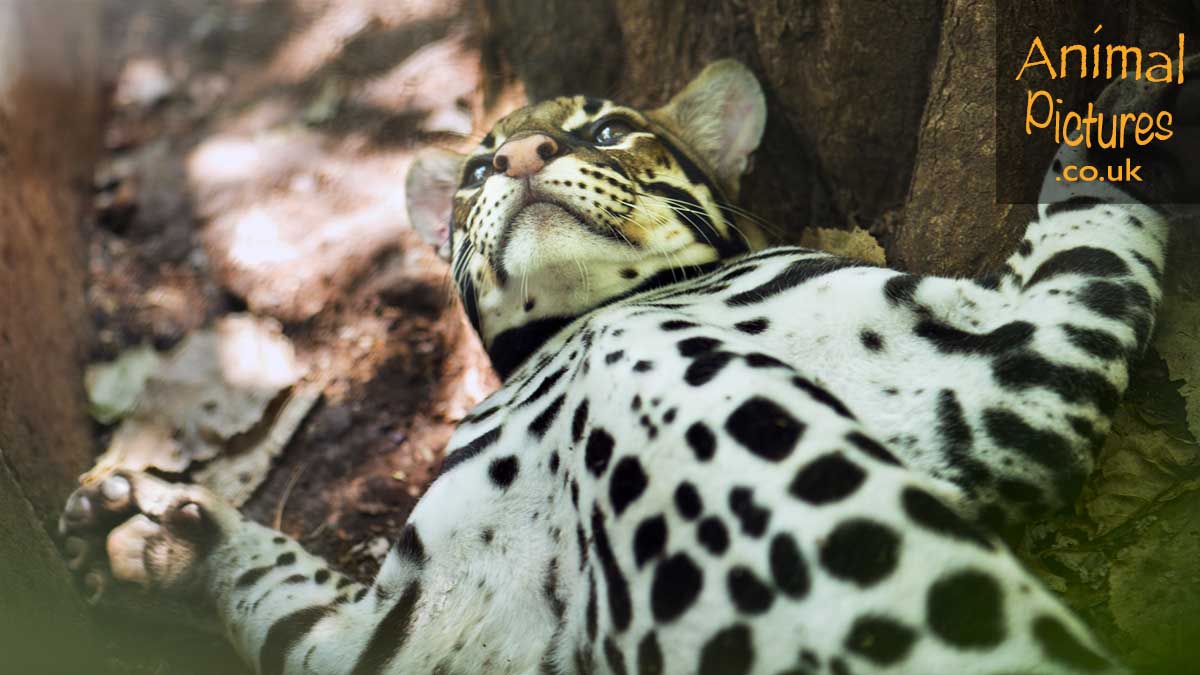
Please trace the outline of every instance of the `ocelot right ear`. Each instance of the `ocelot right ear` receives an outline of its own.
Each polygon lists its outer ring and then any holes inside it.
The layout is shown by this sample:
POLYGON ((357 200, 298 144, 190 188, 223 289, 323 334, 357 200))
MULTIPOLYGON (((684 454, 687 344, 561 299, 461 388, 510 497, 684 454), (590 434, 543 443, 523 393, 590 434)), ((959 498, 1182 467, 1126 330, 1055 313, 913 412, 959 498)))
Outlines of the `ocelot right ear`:
POLYGON ((445 261, 450 259, 450 236, 454 194, 457 189, 465 156, 447 150, 433 149, 420 154, 409 169, 406 181, 406 204, 411 225, 437 252, 445 261))
POLYGON ((760 143, 766 122, 766 102, 759 82, 749 69, 737 61, 726 59, 711 63, 664 106, 649 114, 683 140, 706 163, 729 196, 736 197, 741 176, 748 169, 750 156, 760 143))

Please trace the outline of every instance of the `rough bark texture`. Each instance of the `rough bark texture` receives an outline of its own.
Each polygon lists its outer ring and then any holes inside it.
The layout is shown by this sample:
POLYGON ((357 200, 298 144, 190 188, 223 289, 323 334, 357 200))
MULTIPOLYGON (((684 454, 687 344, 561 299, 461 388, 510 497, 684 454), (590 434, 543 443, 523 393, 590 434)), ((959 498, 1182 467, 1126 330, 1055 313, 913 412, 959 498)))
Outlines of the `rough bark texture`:
MULTIPOLYGON (((713 58, 738 57, 758 74, 767 95, 770 121, 753 170, 743 181, 742 204, 779 228, 785 240, 798 241, 806 227, 867 228, 882 244, 890 264, 915 271, 944 274, 976 274, 995 270, 1013 250, 1033 209, 1028 205, 996 204, 996 180, 1013 180, 1012 169, 996 168, 997 43, 1028 45, 1036 29, 1050 49, 1091 36, 1096 24, 1104 24, 1102 43, 1130 44, 1159 49, 1200 25, 1200 11, 1194 2, 1045 3, 1035 1, 918 0, 904 3, 846 0, 787 3, 770 0, 703 0, 685 3, 651 3, 629 0, 590 3, 593 15, 609 17, 616 30, 590 30, 586 24, 561 24, 549 13, 526 14, 518 27, 511 20, 523 0, 490 0, 492 74, 515 73, 534 99, 576 91, 580 85, 640 105, 660 104, 713 58), (496 33, 521 29, 520 40, 496 33)), ((1200 242, 1194 227, 1177 226, 1167 298, 1154 347, 1134 369, 1132 388, 1082 502, 1072 511, 1029 527, 1017 551, 1141 673, 1193 672, 1200 635, 1200 432, 1200 274, 1194 270, 1200 242)), ((1055 90, 1085 100, 1098 94, 1105 81, 1057 81, 1055 90)), ((1001 77, 999 96, 1023 96, 1027 83, 1001 77)))
POLYGON ((0 652, 5 673, 86 673, 94 656, 83 609, 72 588, 72 582, 45 528, 91 457, 91 430, 83 411, 82 374, 83 345, 88 333, 84 302, 84 241, 80 226, 100 121, 97 68, 99 52, 98 19, 94 3, 74 2, 69 13, 50 3, 0 0, 0 652))

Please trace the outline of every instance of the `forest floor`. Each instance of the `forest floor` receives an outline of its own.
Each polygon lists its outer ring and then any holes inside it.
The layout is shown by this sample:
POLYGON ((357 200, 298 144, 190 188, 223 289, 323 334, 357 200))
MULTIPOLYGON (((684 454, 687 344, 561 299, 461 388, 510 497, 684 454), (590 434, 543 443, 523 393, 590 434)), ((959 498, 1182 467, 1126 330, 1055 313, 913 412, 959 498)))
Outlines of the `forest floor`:
MULTIPOLYGON (((405 173, 415 154, 427 146, 463 147, 487 120, 480 94, 480 59, 465 9, 454 2, 394 3, 378 0, 330 2, 137 0, 110 3, 105 26, 111 108, 95 190, 95 225, 91 230, 88 301, 94 330, 92 363, 110 361, 142 345, 167 353, 189 335, 231 314, 248 313, 268 319, 290 341, 298 361, 322 395, 242 510, 250 519, 277 527, 359 579, 369 580, 438 466, 454 424, 498 382, 452 297, 445 266, 407 225, 403 189, 405 173)), ((113 631, 111 664, 118 673, 231 672, 217 639, 199 644, 189 633, 163 634, 158 648, 132 643, 122 629, 113 631)), ((109 444, 115 428, 96 423, 97 449, 109 444)), ((113 623, 139 634, 122 616, 113 623)))

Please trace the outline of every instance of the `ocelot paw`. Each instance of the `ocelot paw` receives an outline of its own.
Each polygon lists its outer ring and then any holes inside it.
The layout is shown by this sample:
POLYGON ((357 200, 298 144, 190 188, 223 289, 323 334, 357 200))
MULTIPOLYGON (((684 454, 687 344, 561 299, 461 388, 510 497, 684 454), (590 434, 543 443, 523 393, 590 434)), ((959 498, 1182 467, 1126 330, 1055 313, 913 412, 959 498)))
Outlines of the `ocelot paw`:
POLYGON ((207 490, 191 485, 169 483, 143 473, 118 472, 95 484, 80 487, 70 497, 58 524, 68 567, 81 577, 89 602, 96 603, 111 588, 113 580, 132 583, 148 589, 168 592, 185 591, 199 582, 205 557, 221 538, 221 522, 228 518, 233 509, 207 490))

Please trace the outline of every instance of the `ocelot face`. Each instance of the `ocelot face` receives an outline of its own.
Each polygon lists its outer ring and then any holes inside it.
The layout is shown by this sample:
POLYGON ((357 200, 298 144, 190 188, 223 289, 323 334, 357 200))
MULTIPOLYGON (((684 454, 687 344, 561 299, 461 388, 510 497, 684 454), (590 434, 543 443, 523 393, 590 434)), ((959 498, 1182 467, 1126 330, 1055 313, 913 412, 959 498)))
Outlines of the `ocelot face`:
MULTIPOLYGON (((747 252, 762 245, 762 235, 752 222, 737 219, 730 205, 750 153, 757 145, 763 124, 762 95, 752 75, 736 62, 720 62, 709 67, 666 107, 644 112, 609 101, 576 96, 555 99, 519 109, 498 122, 471 154, 458 161, 458 181, 452 197, 449 236, 452 274, 469 316, 502 374, 563 325, 589 310, 612 299, 687 277, 717 261, 747 252)), ((410 200, 415 190, 410 176, 410 200)))

